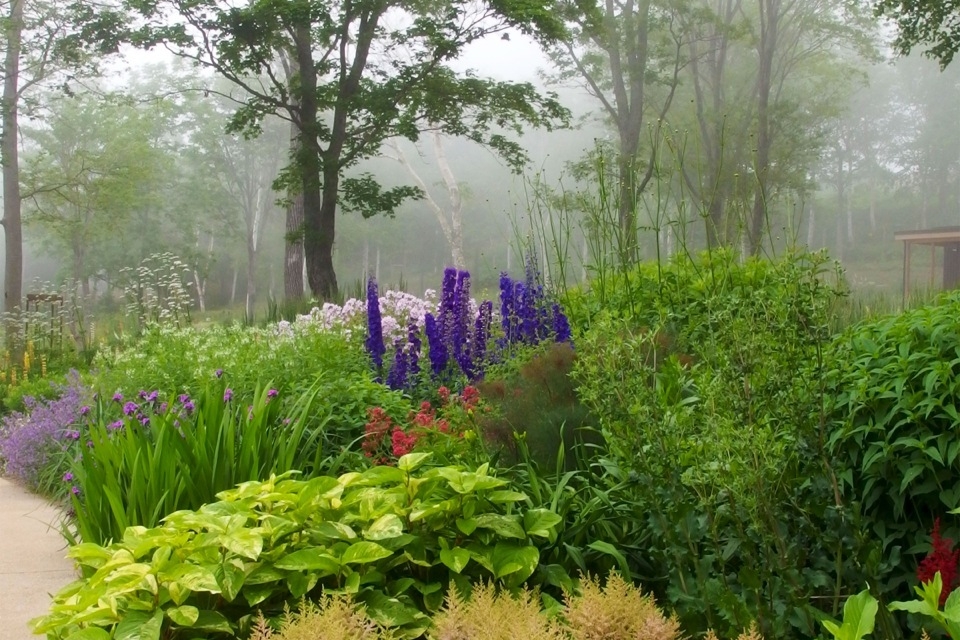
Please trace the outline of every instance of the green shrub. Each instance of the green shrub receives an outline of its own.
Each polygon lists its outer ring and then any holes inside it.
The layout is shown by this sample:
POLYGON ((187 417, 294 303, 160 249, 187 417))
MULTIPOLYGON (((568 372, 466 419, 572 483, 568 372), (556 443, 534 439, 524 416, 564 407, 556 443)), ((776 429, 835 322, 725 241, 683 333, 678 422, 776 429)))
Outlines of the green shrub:
MULTIPOLYGON (((835 460, 842 494, 861 530, 859 557, 881 594, 902 598, 909 597, 915 567, 928 547, 920 543, 938 518, 960 507, 960 322, 960 293, 954 292, 927 306, 855 325, 835 340, 826 354, 831 367, 826 385, 829 446, 835 460)), ((944 526, 944 536, 956 539, 957 528, 944 526)))
POLYGON ((483 436, 495 450, 499 450, 503 461, 510 464, 518 462, 515 434, 522 435, 532 458, 541 465, 551 468, 556 466, 559 451, 568 462, 574 462, 573 450, 577 443, 585 440, 597 443, 596 433, 588 429, 592 421, 585 406, 578 401, 574 382, 570 376, 576 357, 573 346, 568 342, 545 345, 519 352, 507 362, 489 371, 485 379, 477 385, 483 397, 494 410, 480 417, 483 436))
POLYGON ((844 581, 837 577, 837 551, 846 532, 835 507, 828 474, 824 471, 819 424, 819 351, 828 338, 828 315, 837 292, 825 282, 824 261, 816 256, 798 256, 774 263, 749 260, 742 265, 722 252, 693 261, 683 258, 662 266, 642 266, 626 280, 627 291, 606 290, 613 307, 610 313, 592 313, 597 301, 586 295, 578 308, 589 315, 590 328, 577 341, 578 357, 574 372, 580 398, 598 418, 613 457, 632 474, 653 573, 643 578, 675 609, 688 632, 705 631, 709 627, 728 637, 757 620, 764 635, 781 639, 815 634, 816 618, 809 603, 835 605, 844 581))
POLYGON ((349 594, 362 604, 372 619, 405 637, 417 637, 428 628, 428 613, 439 611, 446 591, 453 585, 466 592, 474 580, 494 580, 512 589, 533 579, 546 585, 563 583, 556 575, 540 571, 540 545, 555 539, 560 517, 544 509, 521 509, 525 496, 509 489, 507 481, 490 475, 485 465, 473 471, 455 467, 424 468, 430 455, 414 453, 400 459, 396 467, 382 466, 333 478, 324 476, 305 481, 275 476, 264 482, 248 482, 218 495, 219 500, 194 511, 180 511, 168 516, 160 528, 130 527, 118 541, 106 547, 91 543, 78 544, 68 552, 81 566, 84 577, 56 594, 49 614, 34 621, 35 631, 57 640, 83 632, 85 637, 192 638, 232 637, 250 633, 256 608, 274 617, 293 601, 331 589, 349 594))
POLYGON ((127 396, 140 389, 164 389, 177 392, 198 393, 213 378, 217 370, 223 371, 240 395, 249 394, 261 380, 273 380, 277 387, 292 392, 304 391, 319 373, 326 372, 353 379, 356 374, 369 374, 369 361, 362 347, 362 342, 335 331, 324 331, 314 327, 306 327, 292 335, 280 334, 276 329, 234 326, 212 326, 202 329, 153 326, 141 338, 129 338, 113 348, 101 350, 94 362, 96 373, 91 384, 108 396, 120 390, 127 396))

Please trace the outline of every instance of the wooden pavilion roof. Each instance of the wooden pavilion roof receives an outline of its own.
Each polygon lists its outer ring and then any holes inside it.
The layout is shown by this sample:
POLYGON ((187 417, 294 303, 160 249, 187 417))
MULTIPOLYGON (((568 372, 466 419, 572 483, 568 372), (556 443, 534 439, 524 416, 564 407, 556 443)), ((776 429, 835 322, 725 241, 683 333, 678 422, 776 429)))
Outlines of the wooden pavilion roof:
POLYGON ((960 226, 950 226, 928 229, 903 231, 895 232, 894 237, 896 241, 902 241, 909 244, 914 244, 940 246, 948 245, 956 243, 960 243, 960 226))

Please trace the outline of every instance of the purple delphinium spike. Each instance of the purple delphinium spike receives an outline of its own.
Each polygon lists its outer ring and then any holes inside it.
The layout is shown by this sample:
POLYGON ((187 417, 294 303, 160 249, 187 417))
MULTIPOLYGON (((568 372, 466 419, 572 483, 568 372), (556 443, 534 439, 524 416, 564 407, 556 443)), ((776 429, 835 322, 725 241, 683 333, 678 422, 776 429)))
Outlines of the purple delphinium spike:
POLYGON ((571 331, 568 319, 557 302, 552 305, 552 315, 551 322, 553 335, 556 342, 572 342, 571 337, 571 331))
POLYGON ((471 346, 471 376, 469 376, 472 381, 482 378, 486 366, 487 346, 487 342, 489 338, 492 319, 492 302, 488 300, 481 303, 474 327, 474 333, 471 346))
POLYGON ((368 332, 365 345, 375 369, 379 373, 383 366, 383 357, 386 351, 383 339, 382 322, 377 285, 375 279, 369 278, 367 288, 367 326, 368 332))
POLYGON ((508 344, 513 340, 515 316, 514 307, 514 294, 513 296, 514 285, 512 280, 506 272, 501 272, 499 281, 501 310, 501 322, 505 340, 508 344))
POLYGON ((427 339, 431 368, 434 375, 440 375, 444 370, 446 366, 448 358, 448 353, 443 341, 439 324, 432 314, 427 313, 425 317, 425 331, 427 339))
POLYGON ((398 338, 394 344, 395 353, 394 354, 394 359, 387 376, 387 385, 390 389, 397 390, 402 390, 406 387, 407 377, 407 355, 404 349, 404 343, 398 338))
POLYGON ((420 337, 420 331, 418 326, 415 321, 411 320, 408 326, 408 377, 414 379, 420 374, 420 367, 419 363, 422 344, 420 337))
POLYGON ((470 299, 469 295, 470 287, 470 277, 468 271, 458 271, 454 299, 453 320, 450 335, 450 346, 455 360, 459 363, 467 356, 466 347, 470 322, 470 299))

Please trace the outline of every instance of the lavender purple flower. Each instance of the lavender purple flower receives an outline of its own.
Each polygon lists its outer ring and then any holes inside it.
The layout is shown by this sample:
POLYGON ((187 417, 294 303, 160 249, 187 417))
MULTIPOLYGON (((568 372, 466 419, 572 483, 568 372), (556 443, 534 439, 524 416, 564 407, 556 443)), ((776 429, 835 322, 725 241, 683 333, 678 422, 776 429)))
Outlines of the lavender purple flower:
POLYGON ((223 399, 224 403, 227 403, 231 401, 233 397, 233 391, 231 388, 227 388, 224 392, 223 399))
POLYGON ((394 359, 387 376, 387 385, 390 389, 397 390, 402 390, 407 386, 408 357, 404 349, 404 345, 402 341, 398 339, 394 345, 394 359))
POLYGON ((139 408, 137 404, 131 401, 129 401, 123 405, 123 415, 129 416, 135 413, 139 408))
POLYGON ((375 279, 369 278, 367 286, 367 337, 365 345, 373 363, 375 369, 378 373, 383 368, 383 357, 386 351, 383 339, 382 325, 377 286, 375 279))
POLYGON ((70 371, 67 385, 60 388, 61 394, 59 398, 48 400, 24 399, 29 413, 13 412, 5 416, 0 424, 0 457, 4 460, 5 474, 23 482, 30 487, 36 487, 40 479, 40 471, 49 466, 52 456, 57 455, 57 450, 68 444, 64 440, 71 442, 80 439, 80 431, 75 427, 81 409, 89 398, 89 391, 82 385, 77 371, 70 371))
POLYGON ((432 370, 434 375, 438 376, 443 372, 447 365, 448 357, 448 352, 442 336, 440 324, 436 320, 432 314, 427 314, 425 321, 425 330, 428 346, 428 352, 432 370))

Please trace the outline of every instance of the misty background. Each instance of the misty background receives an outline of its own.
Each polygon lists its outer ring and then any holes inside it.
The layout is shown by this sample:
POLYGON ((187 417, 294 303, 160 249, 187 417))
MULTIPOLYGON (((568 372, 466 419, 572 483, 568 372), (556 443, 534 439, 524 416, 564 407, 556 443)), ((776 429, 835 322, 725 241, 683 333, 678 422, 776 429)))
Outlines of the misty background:
MULTIPOLYGON (((183 261, 194 301, 205 311, 228 306, 261 315, 269 301, 284 297, 285 193, 272 188, 290 162, 290 124, 268 116, 258 138, 225 133, 226 124, 243 96, 221 79, 165 52, 125 51, 107 62, 100 77, 62 77, 35 90, 20 124, 25 255, 24 293, 41 289, 39 282, 75 281, 83 295, 110 306, 121 274, 152 254, 171 253, 183 261)), ((792 247, 823 248, 842 263, 854 290, 897 293, 902 285, 903 246, 894 240, 895 231, 960 225, 960 64, 945 67, 918 55, 897 58, 890 52, 888 30, 878 19, 852 35, 831 33, 807 35, 802 55, 786 51, 770 115, 773 137, 770 185, 765 195, 767 237, 760 252, 772 255, 792 247)), ((471 45, 454 67, 499 80, 534 83, 541 91, 554 91, 572 114, 571 127, 550 132, 530 128, 518 139, 530 157, 524 172, 515 173, 490 150, 462 138, 423 133, 417 144, 397 139, 347 173, 372 173, 383 185, 420 185, 426 197, 406 200, 392 216, 338 211, 334 261, 342 292, 353 296, 367 277, 417 293, 438 286, 443 269, 457 257, 438 220, 457 209, 462 220, 462 260, 479 288, 494 288, 499 271, 522 269, 522 251, 533 251, 548 269, 561 253, 570 261, 564 277, 574 282, 589 275, 590 225, 616 205, 611 170, 617 151, 617 130, 598 97, 610 84, 598 71, 593 87, 559 51, 547 51, 515 30, 471 45)), ((715 35, 681 33, 685 53, 676 67, 675 88, 667 101, 670 59, 652 72, 638 158, 655 158, 656 167, 637 207, 638 251, 641 260, 707 248, 705 184, 721 185, 734 229, 728 239, 734 248, 747 254, 748 220, 755 194, 750 187, 757 115, 751 98, 759 68, 748 27, 731 37, 723 78, 705 73, 715 35), (714 109, 705 128, 704 105, 714 109)), ((931 286, 930 262, 943 257, 920 250, 912 267, 917 287, 931 286)))

